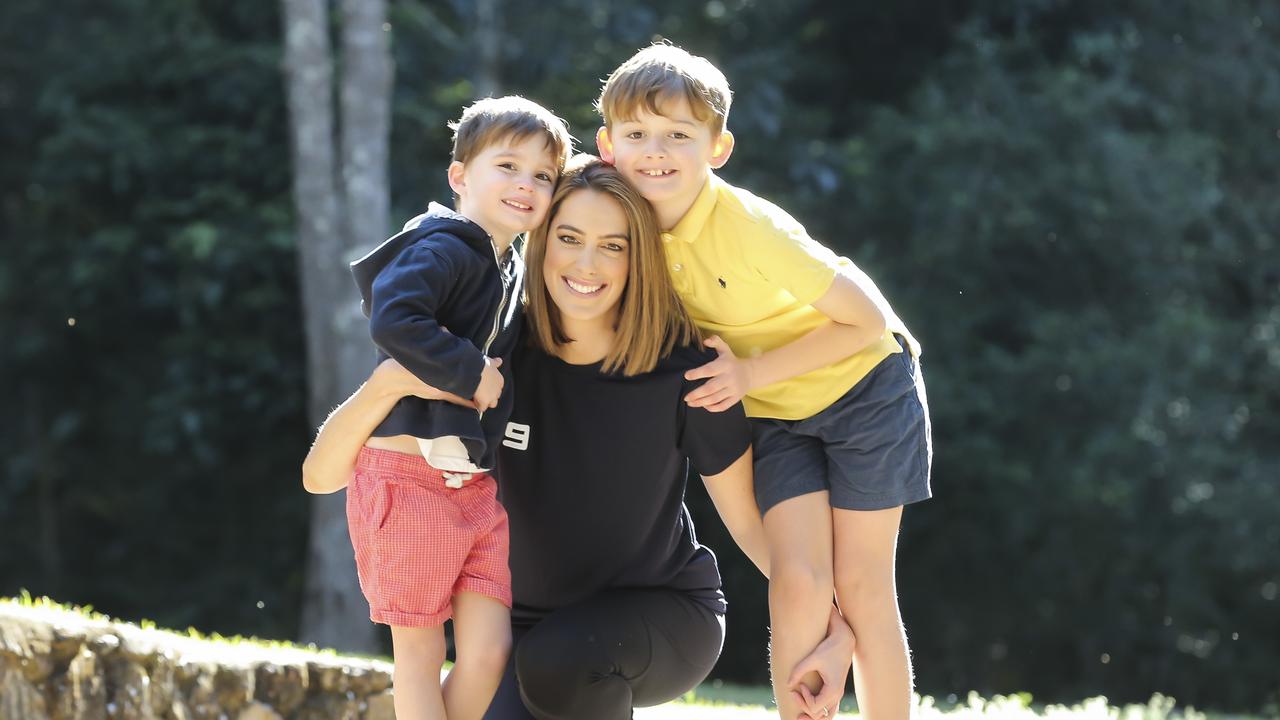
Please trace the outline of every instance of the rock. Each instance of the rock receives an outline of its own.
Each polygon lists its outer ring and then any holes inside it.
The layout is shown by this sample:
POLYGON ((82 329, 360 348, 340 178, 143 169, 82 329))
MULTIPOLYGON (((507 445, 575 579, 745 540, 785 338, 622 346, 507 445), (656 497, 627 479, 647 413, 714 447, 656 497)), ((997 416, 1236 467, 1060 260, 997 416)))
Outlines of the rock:
POLYGON ((44 697, 37 688, 12 661, 0 664, 0 718, 21 718, 25 720, 48 720, 49 716, 44 697))
POLYGON ((254 699, 255 673, 244 668, 221 666, 216 670, 213 680, 215 700, 219 707, 231 714, 235 713, 250 703, 254 699))
POLYGON ((185 685, 181 680, 184 666, 180 664, 178 668, 179 682, 179 692, 185 691, 185 704, 192 718, 196 720, 222 720, 223 712, 217 701, 217 694, 214 682, 216 667, 200 664, 194 664, 186 669, 187 673, 195 672, 198 674, 190 675, 185 685))
POLYGON ((253 702, 244 708, 236 718, 236 720, 282 720, 282 716, 269 706, 260 702, 253 702))
POLYGON ((372 668, 358 667, 351 670, 349 676, 349 687, 359 696, 369 696, 387 689, 391 684, 391 674, 372 668))
POLYGON ((122 658, 111 665, 107 674, 110 690, 108 709, 114 708, 111 716, 125 720, 156 720, 157 716, 153 709, 151 686, 151 679, 147 671, 140 663, 132 662, 122 658))
POLYGON ((324 665, 317 663, 309 663, 308 669, 313 685, 317 686, 321 692, 328 694, 337 694, 346 693, 350 688, 350 670, 344 666, 324 665))
POLYGON ((81 646, 81 650, 71 660, 64 675, 58 678, 53 687, 54 693, 50 716, 55 720, 105 720, 107 716, 106 699, 106 685, 101 664, 88 647, 81 646))
POLYGON ((307 665, 278 665, 271 662, 260 666, 257 671, 256 680, 255 699, 267 703, 281 713, 287 715, 291 713, 302 704, 306 697, 310 683, 307 665))
POLYGON ((149 674, 150 682, 151 711, 156 717, 167 717, 173 714, 171 709, 174 705, 177 695, 175 665, 171 657, 167 654, 158 654, 152 658, 149 674))
POLYGON ((387 689, 367 698, 363 716, 363 720, 395 720, 393 693, 387 689))
POLYGON ((360 720, 360 710, 358 701, 345 696, 319 695, 311 697, 295 716, 295 720, 360 720))
POLYGON ((189 636, 110 622, 51 607, 26 607, 0 599, 0 720, 308 720, 394 720, 394 703, 390 688, 392 667, 384 662, 321 655, 300 649, 208 642, 189 636))
POLYGON ((50 647, 53 640, 52 628, 46 624, 38 624, 20 621, 15 618, 0 617, 0 660, 7 656, 16 661, 20 670, 29 682, 38 684, 43 682, 53 671, 53 663, 50 657, 50 647))

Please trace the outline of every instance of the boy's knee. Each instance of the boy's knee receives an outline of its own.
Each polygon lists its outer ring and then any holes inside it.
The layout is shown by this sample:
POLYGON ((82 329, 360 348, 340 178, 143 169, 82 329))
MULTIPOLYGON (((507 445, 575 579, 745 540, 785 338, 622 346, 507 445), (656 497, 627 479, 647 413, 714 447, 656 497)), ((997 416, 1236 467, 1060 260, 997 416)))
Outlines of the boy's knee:
POLYGON ((811 607, 829 605, 833 592, 832 574, 830 568, 802 562, 781 563, 772 571, 769 586, 769 596, 771 609, 784 612, 791 611, 804 612, 807 616, 811 607))
POLYGON ((442 633, 436 628, 393 628, 393 652, 395 662, 434 664, 442 664, 445 659, 446 650, 442 633))
POLYGON ((850 609, 862 607, 891 604, 896 607, 896 589, 892 570, 878 571, 868 568, 841 568, 835 579, 835 591, 842 607, 850 606, 850 609))
POLYGON ((500 675, 505 671, 511 652, 511 637, 491 638, 487 643, 471 646, 458 645, 457 650, 457 664, 483 673, 500 675))

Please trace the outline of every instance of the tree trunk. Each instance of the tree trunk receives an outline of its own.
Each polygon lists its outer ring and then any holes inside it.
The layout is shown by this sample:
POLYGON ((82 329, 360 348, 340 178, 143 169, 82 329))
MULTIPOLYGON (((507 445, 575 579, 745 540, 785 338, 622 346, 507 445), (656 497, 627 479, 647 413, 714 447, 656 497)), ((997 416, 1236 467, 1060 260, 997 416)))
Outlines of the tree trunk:
MULTIPOLYGON (((314 427, 368 375, 372 353, 348 265, 357 245, 385 238, 388 200, 386 162, 389 139, 390 61, 384 28, 385 8, 383 0, 345 0, 343 18, 343 139, 340 163, 334 116, 334 65, 329 32, 330 15, 327 0, 282 0, 285 28, 285 74, 292 131, 293 184, 297 224, 298 261, 308 358, 309 414, 314 427)), ((345 519, 345 492, 313 498, 300 633, 300 640, 347 651, 376 652, 377 637, 358 587, 345 519)))
POLYGON ((499 0, 475 0, 475 31, 477 59, 475 77, 475 94, 477 98, 497 96, 501 88, 501 37, 500 14, 498 10, 499 0))

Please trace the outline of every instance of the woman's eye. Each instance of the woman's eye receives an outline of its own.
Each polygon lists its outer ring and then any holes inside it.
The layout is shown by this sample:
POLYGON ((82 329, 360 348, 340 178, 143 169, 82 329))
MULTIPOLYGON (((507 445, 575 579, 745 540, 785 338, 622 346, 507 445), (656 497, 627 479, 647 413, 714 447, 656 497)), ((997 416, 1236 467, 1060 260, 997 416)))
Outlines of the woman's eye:
POLYGON ((568 244, 575 244, 579 241, 573 236, 569 235, 560 235, 556 237, 560 242, 568 244))
POLYGON ((625 252, 626 248, 625 246, 617 243, 610 243, 605 247, 608 249, 615 252, 625 252))

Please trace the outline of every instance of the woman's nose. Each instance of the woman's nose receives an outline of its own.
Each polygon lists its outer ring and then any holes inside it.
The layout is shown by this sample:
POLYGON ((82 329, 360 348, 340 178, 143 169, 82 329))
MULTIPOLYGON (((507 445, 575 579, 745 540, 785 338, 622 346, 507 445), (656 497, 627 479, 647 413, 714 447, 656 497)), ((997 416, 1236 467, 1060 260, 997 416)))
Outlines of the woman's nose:
POLYGON ((580 271, 594 273, 595 261, 595 253, 594 249, 588 247, 579 252, 576 259, 575 265, 580 271))

